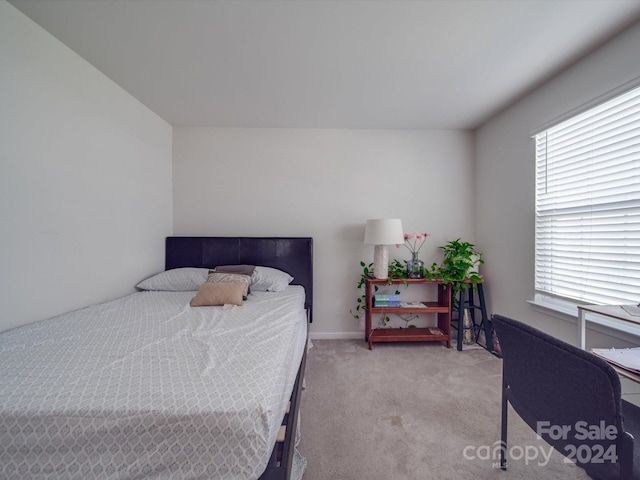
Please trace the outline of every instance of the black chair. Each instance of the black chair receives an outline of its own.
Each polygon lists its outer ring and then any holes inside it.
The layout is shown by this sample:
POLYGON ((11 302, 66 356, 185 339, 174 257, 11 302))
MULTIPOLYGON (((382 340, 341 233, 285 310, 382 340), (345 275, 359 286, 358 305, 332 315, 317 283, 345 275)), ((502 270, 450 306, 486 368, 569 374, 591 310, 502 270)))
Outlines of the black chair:
POLYGON ((520 322, 498 315, 492 315, 492 322, 502 349, 503 365, 501 469, 506 470, 507 434, 507 412, 509 403, 522 419, 542 438, 560 453, 582 467, 592 479, 640 479, 640 408, 622 399, 620 381, 614 369, 602 359, 520 322))

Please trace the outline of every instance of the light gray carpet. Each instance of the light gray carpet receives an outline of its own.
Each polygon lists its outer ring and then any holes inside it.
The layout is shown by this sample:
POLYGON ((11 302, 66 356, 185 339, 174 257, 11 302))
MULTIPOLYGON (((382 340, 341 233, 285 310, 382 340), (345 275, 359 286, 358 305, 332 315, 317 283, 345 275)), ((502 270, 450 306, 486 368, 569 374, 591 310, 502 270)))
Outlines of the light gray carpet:
POLYGON ((375 344, 371 352, 364 341, 316 341, 309 351, 306 374, 306 388, 302 395, 300 452, 309 460, 304 480, 362 480, 533 479, 586 479, 584 472, 572 464, 567 464, 555 451, 545 466, 541 448, 548 454, 550 448, 511 411, 509 421, 509 447, 511 454, 509 469, 505 472, 496 467, 497 458, 488 458, 500 439, 500 414, 501 360, 482 349, 468 349, 461 352, 438 343, 392 344, 375 344), (538 458, 526 460, 521 454, 527 452, 532 457, 536 453, 538 458))

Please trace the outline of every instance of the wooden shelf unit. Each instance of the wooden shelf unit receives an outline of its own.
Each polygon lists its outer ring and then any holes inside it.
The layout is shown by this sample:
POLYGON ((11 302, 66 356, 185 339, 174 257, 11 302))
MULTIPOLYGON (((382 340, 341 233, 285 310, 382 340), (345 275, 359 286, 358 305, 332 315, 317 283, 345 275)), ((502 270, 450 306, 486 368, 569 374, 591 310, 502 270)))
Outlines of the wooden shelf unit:
POLYGON ((451 301, 450 286, 439 280, 398 278, 389 280, 385 279, 366 278, 365 283, 366 304, 365 327, 365 338, 371 351, 373 343, 380 342, 419 341, 425 342, 438 341, 446 343, 448 349, 451 345, 450 337, 451 327, 451 301), (438 301, 421 301, 428 307, 373 307, 373 297, 374 285, 388 285, 391 284, 406 284, 410 286, 417 285, 438 288, 438 301), (372 315, 377 314, 411 314, 437 314, 437 327, 415 328, 372 328, 372 315))

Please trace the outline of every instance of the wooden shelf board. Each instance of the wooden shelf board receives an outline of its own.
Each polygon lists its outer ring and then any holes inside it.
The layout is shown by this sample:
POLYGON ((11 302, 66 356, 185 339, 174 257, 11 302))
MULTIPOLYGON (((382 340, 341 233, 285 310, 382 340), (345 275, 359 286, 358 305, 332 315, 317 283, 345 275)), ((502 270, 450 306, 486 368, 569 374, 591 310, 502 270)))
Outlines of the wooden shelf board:
POLYGON ((422 313, 426 314, 433 313, 448 313, 450 307, 431 301, 422 301, 428 308, 418 307, 372 307, 371 310, 372 314, 377 313, 399 314, 406 313, 422 313))
POLYGON ((388 328, 376 329, 371 332, 370 341, 373 342, 400 341, 446 341, 449 336, 445 333, 432 333, 437 328, 433 327, 434 328, 388 328))
POLYGON ((438 279, 432 279, 432 280, 424 278, 418 279, 400 278, 396 278, 392 279, 391 283, 386 279, 367 278, 367 280, 373 284, 382 285, 387 284, 392 284, 395 285, 404 283, 411 284, 442 284, 442 281, 438 279))

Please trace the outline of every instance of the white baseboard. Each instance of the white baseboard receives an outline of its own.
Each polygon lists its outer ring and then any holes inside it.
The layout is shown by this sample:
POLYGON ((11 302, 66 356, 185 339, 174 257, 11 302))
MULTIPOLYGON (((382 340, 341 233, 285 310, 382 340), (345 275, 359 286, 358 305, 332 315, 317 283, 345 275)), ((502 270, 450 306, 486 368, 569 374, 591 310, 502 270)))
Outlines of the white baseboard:
POLYGON ((360 331, 356 332, 309 332, 309 338, 312 340, 346 340, 359 339, 364 341, 364 331, 360 331))

